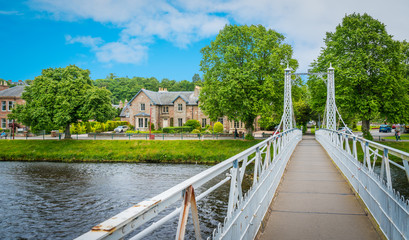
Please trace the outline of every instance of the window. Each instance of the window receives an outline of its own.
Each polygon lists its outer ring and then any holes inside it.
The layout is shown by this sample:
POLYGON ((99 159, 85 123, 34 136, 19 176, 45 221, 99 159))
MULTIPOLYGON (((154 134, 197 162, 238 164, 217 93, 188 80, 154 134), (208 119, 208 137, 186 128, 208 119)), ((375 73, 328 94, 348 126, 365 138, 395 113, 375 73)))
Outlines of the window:
POLYGON ((207 124, 206 120, 208 120, 204 118, 203 120, 202 118, 202 128, 205 128, 207 124))
POLYGON ((182 111, 183 109, 183 105, 182 104, 178 104, 178 111, 182 111))
POLYGON ((126 112, 126 117, 129 118, 130 114, 129 115, 129 111, 126 112))
POLYGON ((14 101, 9 101, 8 111, 9 109, 9 111, 13 111, 12 110, 14 107, 14 101))
POLYGON ((145 103, 141 103, 140 111, 141 109, 141 111, 145 111, 145 103))
POLYGON ((178 118, 178 125, 179 127, 183 126, 183 119, 182 118, 178 118))
POLYGON ((219 118, 218 121, 219 122, 223 125, 224 123, 223 122, 223 118, 219 118))
POLYGON ((6 101, 2 101, 1 104, 1 109, 2 111, 6 111, 6 101))
POLYGON ((162 109, 163 114, 164 113, 168 113, 168 106, 163 106, 162 109))
POLYGON ((145 118, 145 128, 149 127, 148 126, 148 118, 145 118))
POLYGON ((138 124, 139 128, 143 128, 143 122, 144 124, 143 118, 138 118, 138 124))
POLYGON ((240 128, 240 122, 238 121, 234 121, 234 128, 240 128))
POLYGON ((6 119, 2 118, 1 121, 1 128, 5 129, 6 127, 6 119))

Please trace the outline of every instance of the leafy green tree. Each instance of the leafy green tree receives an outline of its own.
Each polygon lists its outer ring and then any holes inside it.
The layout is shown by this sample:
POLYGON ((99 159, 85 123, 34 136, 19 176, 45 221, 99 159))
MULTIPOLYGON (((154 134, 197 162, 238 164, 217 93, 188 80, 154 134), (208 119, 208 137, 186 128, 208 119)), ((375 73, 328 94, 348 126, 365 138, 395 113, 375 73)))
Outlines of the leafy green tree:
POLYGON ((292 49, 290 45, 283 43, 284 36, 272 30, 268 30, 261 25, 241 26, 226 25, 219 33, 215 40, 201 50, 202 55, 201 70, 204 74, 204 85, 199 96, 201 109, 214 121, 221 116, 226 116, 231 120, 240 120, 245 123, 248 134, 252 134, 254 121, 257 116, 262 113, 261 109, 276 106, 282 110, 283 100, 284 70, 288 63, 295 69, 298 64, 296 60, 292 59, 292 49))
POLYGON ((44 69, 41 75, 35 78, 31 85, 26 87, 22 97, 27 103, 23 105, 18 105, 13 111, 11 117, 29 126, 34 130, 49 130, 62 128, 65 129, 65 138, 71 138, 70 129, 70 124, 79 122, 77 120, 87 121, 91 119, 103 122, 110 119, 115 115, 111 103, 109 90, 94 87, 89 76, 89 70, 84 70, 74 65, 70 65, 64 68, 54 68, 44 69))
MULTIPOLYGON (((355 13, 344 17, 341 24, 337 26, 335 32, 327 32, 325 40, 325 46, 317 60, 312 65, 314 71, 326 71, 330 64, 335 68, 335 83, 336 103, 343 118, 350 119, 362 119, 362 129, 365 136, 371 137, 369 132, 370 122, 378 116, 384 117, 393 122, 408 122, 409 100, 407 90, 409 86, 408 80, 403 77, 403 69, 401 49, 399 42, 393 40, 386 30, 385 25, 367 14, 360 15, 355 13)), ((326 97, 326 84, 318 78, 311 78, 308 84, 312 93, 312 108, 319 106, 319 112, 323 113, 326 97)))

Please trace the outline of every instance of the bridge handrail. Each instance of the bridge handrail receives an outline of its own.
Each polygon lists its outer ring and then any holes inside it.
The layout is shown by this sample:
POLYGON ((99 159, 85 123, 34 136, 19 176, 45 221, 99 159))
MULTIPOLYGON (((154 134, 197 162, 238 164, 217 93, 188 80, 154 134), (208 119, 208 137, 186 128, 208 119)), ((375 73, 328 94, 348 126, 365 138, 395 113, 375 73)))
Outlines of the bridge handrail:
MULTIPOLYGON (((300 130, 292 129, 271 137, 232 157, 196 175, 150 199, 141 202, 135 205, 92 228, 92 230, 80 236, 76 239, 119 239, 130 233, 156 216, 163 210, 169 207, 180 199, 184 199, 182 206, 149 227, 131 239, 139 239, 146 235, 159 226, 176 215, 180 212, 180 219, 182 219, 182 214, 186 214, 185 209, 192 205, 192 216, 195 218, 193 211, 197 211, 195 201, 201 199, 229 180, 236 179, 240 180, 239 174, 243 179, 245 167, 251 163, 264 165, 269 165, 266 161, 270 161, 270 145, 274 144, 273 156, 279 156, 284 148, 284 144, 292 139, 294 134, 300 130), (224 179, 217 184, 205 191, 197 197, 194 196, 194 190, 216 177, 225 172, 230 169, 230 174, 224 179), (256 155, 247 161, 248 157, 253 154, 256 155), (262 154, 265 158, 262 164, 262 154), (231 169, 238 168, 237 172, 231 169), (243 164, 239 168, 239 162, 243 164), (186 202, 189 197, 193 198, 186 202)), ((228 214, 232 215, 232 213, 238 205, 242 197, 237 195, 237 200, 230 199, 232 194, 243 194, 231 189, 230 192, 228 214)), ((255 179, 262 174, 263 167, 259 168, 257 164, 255 168, 255 179)), ((178 231, 184 231, 184 226, 178 226, 178 231)), ((195 225, 195 231, 198 226, 195 225)), ((241 190, 241 186, 237 188, 241 190)))
POLYGON ((326 129, 321 129, 316 132, 316 137, 349 181, 352 186, 361 198, 387 238, 392 239, 409 239, 409 201, 399 194, 399 192, 392 188, 392 181, 390 169, 390 163, 405 171, 409 180, 409 175, 408 160, 409 154, 400 150, 353 135, 326 129), (376 161, 378 157, 382 157, 382 165, 379 175, 374 170, 376 161), (363 158, 359 159, 357 151, 357 142, 361 143, 363 154, 363 158), (390 154, 401 158, 403 166, 389 158, 390 154), (386 174, 386 181, 383 179, 386 174), (383 152, 381 155, 378 150, 383 152), (350 142, 352 146, 351 150, 350 142))

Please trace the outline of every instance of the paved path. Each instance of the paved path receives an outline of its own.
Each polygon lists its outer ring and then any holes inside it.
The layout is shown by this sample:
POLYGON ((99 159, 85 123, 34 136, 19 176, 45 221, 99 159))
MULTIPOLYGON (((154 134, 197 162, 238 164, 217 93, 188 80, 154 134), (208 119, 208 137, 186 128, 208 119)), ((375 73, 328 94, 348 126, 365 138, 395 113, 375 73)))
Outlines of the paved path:
POLYGON ((380 239, 380 238, 346 181, 338 171, 329 157, 321 146, 314 138, 314 136, 304 136, 302 140, 297 147, 288 165, 282 182, 278 189, 278 194, 271 207, 272 211, 264 230, 259 239, 372 239, 380 239))

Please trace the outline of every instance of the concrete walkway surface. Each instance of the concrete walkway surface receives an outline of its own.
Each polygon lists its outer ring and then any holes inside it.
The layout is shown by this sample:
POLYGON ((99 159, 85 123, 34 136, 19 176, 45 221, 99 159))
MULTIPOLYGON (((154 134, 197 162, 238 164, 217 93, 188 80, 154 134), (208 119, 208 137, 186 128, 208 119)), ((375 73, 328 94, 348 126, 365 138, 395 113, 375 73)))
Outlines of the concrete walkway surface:
POLYGON ((314 138, 314 136, 303 136, 303 140, 299 143, 292 156, 288 165, 282 181, 277 191, 277 195, 270 207, 271 211, 263 232, 259 234, 258 239, 361 239, 381 239, 355 196, 346 181, 335 166, 330 158, 322 147, 314 138))

